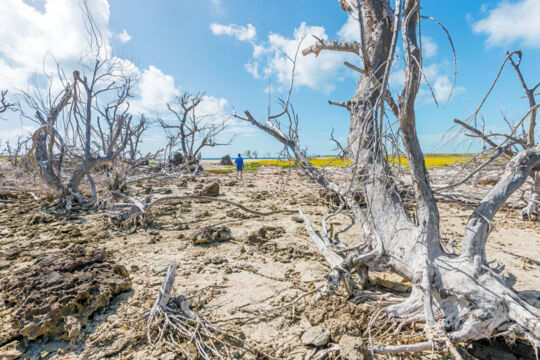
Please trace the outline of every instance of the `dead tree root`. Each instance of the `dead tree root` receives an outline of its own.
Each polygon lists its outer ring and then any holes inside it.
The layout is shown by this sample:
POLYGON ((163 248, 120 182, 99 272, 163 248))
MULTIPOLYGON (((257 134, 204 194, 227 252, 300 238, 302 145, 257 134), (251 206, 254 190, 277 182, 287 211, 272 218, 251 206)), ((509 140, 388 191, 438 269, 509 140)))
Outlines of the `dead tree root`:
MULTIPOLYGON (((442 254, 425 264, 423 274, 419 274, 417 280, 413 281, 413 290, 407 299, 384 306, 379 309, 386 315, 385 321, 392 323, 392 332, 399 331, 406 325, 422 324, 423 334, 416 337, 416 342, 397 346, 382 346, 378 340, 377 345, 371 344, 370 349, 374 354, 393 354, 401 352, 413 352, 439 350, 450 351, 456 359, 462 358, 455 345, 482 339, 504 336, 509 342, 519 339, 527 340, 536 350, 540 347, 540 310, 528 304, 506 285, 501 276, 486 266, 481 266, 480 262, 462 257, 452 255, 442 254)), ((381 243, 375 249, 365 254, 353 253, 344 258, 326 236, 326 232, 321 236, 316 233, 309 219, 300 208, 299 213, 304 219, 308 233, 331 268, 327 276, 326 294, 333 292, 340 284, 344 285, 350 296, 362 297, 362 292, 352 286, 350 275, 355 268, 361 265, 377 265, 385 254, 381 243)), ((381 322, 380 313, 378 312, 372 316, 372 321, 381 322)), ((370 339, 376 338, 380 341, 379 333, 374 334, 368 333, 370 339)))
POLYGON ((251 346, 237 333, 231 328, 221 328, 214 325, 207 319, 191 309, 187 299, 182 293, 173 297, 172 292, 177 264, 171 264, 168 268, 167 272, 153 307, 138 320, 146 320, 146 335, 149 344, 154 347, 165 347, 169 350, 181 354, 187 359, 227 359, 240 357, 244 358, 254 358, 269 357, 256 348, 251 346))

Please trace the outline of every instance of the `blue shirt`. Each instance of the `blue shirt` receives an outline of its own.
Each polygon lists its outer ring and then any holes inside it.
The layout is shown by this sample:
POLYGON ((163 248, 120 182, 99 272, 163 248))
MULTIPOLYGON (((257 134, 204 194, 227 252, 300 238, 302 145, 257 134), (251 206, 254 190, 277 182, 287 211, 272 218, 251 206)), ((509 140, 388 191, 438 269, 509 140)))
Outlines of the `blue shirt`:
POLYGON ((235 159, 236 167, 238 171, 242 171, 244 167, 244 162, 242 157, 239 157, 235 159))

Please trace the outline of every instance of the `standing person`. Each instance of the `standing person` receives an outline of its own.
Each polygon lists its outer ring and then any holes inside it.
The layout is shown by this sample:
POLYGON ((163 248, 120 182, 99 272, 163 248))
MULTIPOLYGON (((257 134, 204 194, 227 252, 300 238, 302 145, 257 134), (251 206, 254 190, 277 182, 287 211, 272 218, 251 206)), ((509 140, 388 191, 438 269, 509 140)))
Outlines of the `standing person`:
POLYGON ((240 154, 237 155, 239 156, 235 159, 237 174, 237 180, 238 178, 242 179, 242 175, 244 167, 244 161, 240 154), (240 178, 239 176, 240 174, 240 178))

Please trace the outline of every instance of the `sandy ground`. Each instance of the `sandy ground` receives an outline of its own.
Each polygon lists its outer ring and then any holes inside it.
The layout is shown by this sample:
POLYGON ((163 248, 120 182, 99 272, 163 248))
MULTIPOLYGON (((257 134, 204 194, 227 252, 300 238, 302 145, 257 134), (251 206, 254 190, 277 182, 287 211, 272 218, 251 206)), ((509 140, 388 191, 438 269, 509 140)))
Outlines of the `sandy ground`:
MULTIPOLYGON (((29 198, 19 203, 0 203, 0 278, 7 277, 14 271, 29 265, 44 253, 62 249, 75 242, 88 246, 108 249, 113 260, 129 271, 133 289, 116 297, 107 308, 92 317, 78 338, 70 342, 51 339, 39 339, 27 345, 27 355, 51 359, 100 359, 112 357, 123 359, 174 359, 173 354, 164 348, 153 349, 145 340, 144 322, 132 322, 153 305, 168 265, 174 262, 179 264, 174 289, 188 294, 195 309, 212 321, 234 317, 244 319, 230 322, 250 344, 278 358, 291 359, 307 359, 315 350, 301 344, 300 337, 305 330, 314 325, 322 325, 331 332, 331 343, 338 343, 345 334, 365 339, 367 323, 375 310, 371 305, 347 303, 345 296, 340 292, 329 299, 315 300, 312 295, 305 296, 293 306, 288 306, 264 316, 254 317, 253 311, 262 312, 290 302, 324 284, 324 276, 328 269, 306 233, 304 226, 295 215, 279 214, 262 217, 231 210, 230 204, 191 202, 163 206, 157 210, 151 227, 131 233, 113 226, 108 222, 106 212, 95 211, 45 224, 28 224, 29 219, 41 213, 40 207, 29 198), (193 245, 189 238, 192 233, 203 226, 217 224, 230 227, 232 240, 204 245, 193 245), (256 245, 248 241, 248 235, 263 226, 272 226, 275 237, 256 245), (79 228, 81 235, 74 237, 57 235, 75 227, 79 228), (16 248, 18 256, 8 256, 16 248)), ((255 172, 245 173, 242 182, 230 174, 212 175, 182 184, 178 182, 134 184, 130 188, 130 194, 142 200, 149 185, 154 198, 171 194, 191 194, 197 188, 218 180, 221 197, 258 210, 297 209, 300 204, 317 227, 328 210, 315 185, 293 170, 284 189, 279 169, 264 167, 255 172)), ((494 229, 487 246, 488 257, 505 265, 504 274, 510 284, 540 307, 540 225, 538 221, 521 221, 516 211, 502 211, 496 216, 494 229)), ((441 203, 441 235, 446 248, 453 242, 457 248, 470 211, 454 203, 441 203)), ((353 245, 358 241, 359 227, 344 213, 333 218, 336 236, 344 243, 353 245)), ((402 286, 399 278, 373 273, 370 291, 387 291, 376 278, 389 279, 402 286)), ((116 212, 126 211, 127 207, 117 207, 116 212)))

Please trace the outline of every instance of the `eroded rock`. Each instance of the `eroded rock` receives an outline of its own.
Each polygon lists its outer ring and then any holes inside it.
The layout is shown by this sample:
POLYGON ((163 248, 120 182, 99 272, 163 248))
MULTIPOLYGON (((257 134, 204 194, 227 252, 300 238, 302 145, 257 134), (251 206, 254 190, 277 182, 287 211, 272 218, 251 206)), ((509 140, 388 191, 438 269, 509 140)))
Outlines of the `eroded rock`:
POLYGON ((197 191, 197 195, 202 196, 216 197, 220 194, 220 190, 219 185, 217 182, 213 182, 213 183, 208 185, 197 191))
POLYGON ((224 226, 216 227, 211 226, 207 226, 199 229, 191 235, 191 239, 194 245, 202 244, 206 244, 218 241, 225 241, 231 239, 231 232, 229 228, 224 226))
POLYGON ((0 331, 0 345, 20 336, 32 340, 44 335, 51 337, 57 336, 67 340, 78 336, 82 326, 97 309, 107 306, 113 296, 131 288, 127 270, 122 266, 110 262, 106 252, 101 249, 86 249, 81 246, 72 246, 62 251, 52 252, 37 259, 32 265, 14 272, 0 281, 0 293, 9 314, 2 321, 0 331))
POLYGON ((254 193, 251 195, 251 199, 254 200, 264 200, 269 198, 272 196, 269 191, 266 190, 262 190, 262 191, 254 193))
POLYGON ((16 340, 9 343, 5 345, 0 348, 0 359, 5 360, 12 360, 20 358, 23 354, 24 349, 23 345, 20 341, 16 340))
POLYGON ((297 215, 293 216, 292 215, 291 220, 292 220, 298 223, 304 223, 304 219, 301 217, 297 215))
POLYGON ((267 238, 267 231, 264 226, 250 233, 247 238, 247 241, 251 243, 258 243, 265 242, 267 238))
POLYGON ((177 152, 175 152, 172 157, 169 161, 169 163, 173 165, 178 166, 184 163, 184 157, 181 153, 177 152))
POLYGON ((268 240, 273 239, 278 237, 285 232, 284 228, 280 227, 270 226, 264 226, 248 234, 247 241, 250 243, 262 243, 268 240))
POLYGON ((502 174, 501 175, 497 174, 487 174, 486 176, 480 177, 474 182, 479 185, 483 185, 492 186, 496 184, 501 180, 502 174))
POLYGON ((27 223, 28 225, 32 225, 44 223, 50 223, 54 221, 55 217, 50 214, 46 213, 42 213, 31 215, 31 216, 27 218, 27 223))

